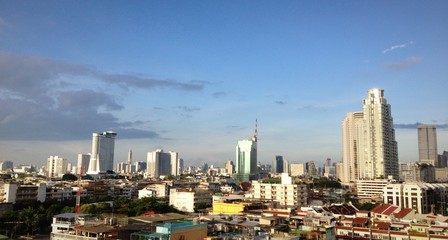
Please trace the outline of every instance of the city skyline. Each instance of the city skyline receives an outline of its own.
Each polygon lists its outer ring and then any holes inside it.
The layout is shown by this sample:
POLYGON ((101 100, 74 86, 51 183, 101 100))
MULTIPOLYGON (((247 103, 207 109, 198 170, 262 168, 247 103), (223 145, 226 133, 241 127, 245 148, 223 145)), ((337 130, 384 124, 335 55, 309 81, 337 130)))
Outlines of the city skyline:
POLYGON ((392 109, 400 162, 418 162, 417 123, 436 125, 439 154, 448 148, 448 109, 446 105, 448 40, 447 17, 448 2, 390 1, 343 2, 321 1, 282 2, 260 1, 230 2, 222 1, 210 2, 194 1, 132 2, 125 4, 118 2, 1 1, 0 7, 0 161, 13 161, 15 165, 32 163, 43 167, 49 156, 60 156, 76 164, 77 154, 90 152, 92 132, 114 131, 118 134, 115 144, 115 163, 126 162, 129 148, 133 150, 133 161, 145 161, 147 152, 157 149, 167 149, 178 152, 187 165, 211 164, 221 166, 228 160, 235 161, 235 143, 252 135, 254 119, 259 121, 258 161, 269 165, 275 155, 281 155, 290 163, 302 163, 312 160, 320 167, 328 157, 335 162, 342 160, 342 141, 341 124, 347 112, 358 109, 367 91, 372 88, 384 89, 392 109))

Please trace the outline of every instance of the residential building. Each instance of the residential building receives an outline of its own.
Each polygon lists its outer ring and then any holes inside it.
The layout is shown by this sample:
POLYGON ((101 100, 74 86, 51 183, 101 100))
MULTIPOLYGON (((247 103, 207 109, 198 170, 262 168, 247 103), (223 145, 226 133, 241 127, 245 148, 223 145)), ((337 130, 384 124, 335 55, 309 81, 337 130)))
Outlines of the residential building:
POLYGON ((33 200, 37 201, 44 202, 46 198, 46 183, 39 183, 35 185, 27 185, 16 183, 0 183, 0 197, 0 202, 6 203, 4 202, 15 203, 16 201, 27 200, 33 200))
POLYGON ((66 172, 67 174, 67 159, 57 156, 50 156, 47 160, 47 176, 51 178, 56 177, 62 177, 66 172))
POLYGON ((342 168, 340 174, 340 180, 344 183, 349 183, 359 179, 358 172, 359 174, 358 166, 360 146, 359 147, 360 142, 359 140, 361 135, 360 131, 363 123, 363 112, 348 112, 342 124, 342 143, 343 147, 342 152, 343 157, 342 160, 342 168))
POLYGON ((197 189, 188 189, 172 188, 171 190, 170 188, 169 204, 174 206, 178 210, 186 212, 194 212, 195 204, 204 204, 207 206, 211 206, 212 200, 211 192, 207 190, 197 189))
POLYGON ((360 202, 381 202, 383 199, 383 190, 386 185, 395 181, 392 179, 377 179, 373 180, 357 180, 356 183, 356 190, 358 198, 360 202))
POLYGON ((397 143, 395 139, 395 132, 393 126, 393 120, 391 112, 391 108, 384 96, 384 90, 380 89, 370 89, 368 93, 368 97, 364 99, 363 110, 363 115, 362 136, 360 139, 360 149, 364 149, 363 151, 359 151, 360 155, 358 162, 358 168, 363 170, 359 172, 359 179, 386 179, 390 176, 397 180, 399 178, 398 161, 397 143))
POLYGON ((429 125, 421 124, 417 126, 418 132, 418 140, 419 158, 419 162, 424 163, 430 164, 436 167, 440 166, 436 166, 437 158, 438 160, 437 143, 436 126, 434 125, 429 125))
POLYGON ((292 184, 292 178, 286 173, 281 173, 281 184, 264 183, 260 181, 252 181, 252 187, 251 191, 254 199, 267 200, 279 202, 280 205, 284 207, 292 207, 303 206, 307 205, 307 189, 306 185, 302 184, 292 184))
POLYGON ((249 181, 257 178, 258 169, 257 166, 257 129, 256 127, 254 136, 250 139, 247 139, 238 141, 238 145, 236 147, 235 176, 234 174, 235 179, 242 182, 245 181, 249 181))
POLYGON ((343 172, 341 180, 345 183, 358 179, 365 180, 382 179, 386 179, 390 176, 397 180, 399 177, 397 143, 395 139, 395 132, 393 126, 393 120, 391 112, 391 108, 384 96, 384 90, 375 88, 368 91, 368 96, 363 101, 363 112, 358 112, 348 113, 342 124, 343 134, 343 172))
POLYGON ((108 171, 113 171, 114 167, 114 156, 115 138, 118 134, 112 131, 108 131, 101 133, 92 133, 92 150, 90 158, 89 166, 87 174, 92 175, 96 175, 101 173, 105 173, 108 171))

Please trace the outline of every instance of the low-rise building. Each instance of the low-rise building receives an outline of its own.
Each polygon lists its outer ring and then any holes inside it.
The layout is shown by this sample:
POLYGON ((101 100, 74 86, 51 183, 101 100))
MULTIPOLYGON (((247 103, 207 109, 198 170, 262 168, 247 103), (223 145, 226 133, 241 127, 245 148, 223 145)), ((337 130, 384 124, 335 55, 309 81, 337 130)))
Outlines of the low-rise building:
POLYGON ((293 184, 290 176, 286 173, 282 173, 281 178, 281 183, 277 184, 271 183, 264 183, 260 181, 252 181, 252 188, 251 190, 253 198, 263 200, 269 200, 279 202, 281 206, 288 207, 298 207, 307 205, 308 196, 307 192, 307 188, 305 184, 293 184))
POLYGON ((46 198, 46 183, 38 183, 35 185, 30 184, 28 185, 17 183, 0 183, 0 202, 4 202, 15 203, 16 201, 27 200, 34 200, 44 202, 46 198))
POLYGON ((178 210, 186 212, 194 212, 195 204, 203 204, 209 207, 212 203, 212 199, 211 192, 207 190, 197 189, 186 189, 172 188, 170 191, 169 204, 174 206, 178 210))

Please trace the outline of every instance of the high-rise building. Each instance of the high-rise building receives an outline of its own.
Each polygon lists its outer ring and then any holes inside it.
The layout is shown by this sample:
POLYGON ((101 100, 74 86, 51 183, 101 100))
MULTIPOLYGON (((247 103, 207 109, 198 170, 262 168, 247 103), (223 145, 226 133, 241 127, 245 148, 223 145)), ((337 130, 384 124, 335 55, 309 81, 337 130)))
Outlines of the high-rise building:
POLYGON ((272 170, 273 173, 283 173, 284 171, 284 161, 283 157, 284 156, 276 155, 273 161, 272 170))
POLYGON ((76 172, 73 173, 77 174, 81 174, 82 175, 86 173, 88 169, 91 156, 90 154, 78 154, 78 158, 77 163, 76 172))
POLYGON ((254 135, 251 139, 247 139, 238 141, 238 145, 236 147, 235 176, 235 179, 239 181, 247 181, 254 180, 256 177, 258 172, 257 163, 257 128, 256 126, 254 135))
POLYGON ((342 126, 342 135, 343 147, 342 152, 343 156, 342 161, 342 172, 337 174, 342 178, 340 180, 344 183, 354 182, 358 177, 358 159, 360 148, 359 144, 360 132, 360 128, 363 123, 363 112, 348 112, 346 117, 343 121, 342 126))
POLYGON ((391 176, 398 181, 399 177, 397 143, 395 139, 395 132, 393 126, 393 119, 391 113, 391 108, 384 96, 384 90, 380 89, 369 89, 367 98, 363 100, 363 112, 349 113, 343 123, 343 177, 342 181, 347 182, 359 179, 369 180, 376 179, 386 179, 391 176))
POLYGON ((127 174, 131 174, 132 172, 132 151, 133 150, 129 149, 128 154, 128 156, 126 168, 126 172, 127 174))
POLYGON ((12 171, 13 169, 13 162, 9 161, 2 161, 4 162, 0 162, 0 172, 12 171))
POLYGON ((430 164, 437 167, 436 164, 438 157, 437 147, 437 143, 436 126, 434 125, 428 125, 420 124, 422 125, 418 125, 418 142, 419 156, 419 160, 421 163, 425 163, 430 164))
POLYGON ((50 156, 47 160, 47 169, 48 177, 62 177, 66 172, 67 174, 67 159, 61 157, 55 156, 50 156))
POLYGON ((311 176, 318 176, 318 171, 316 167, 316 166, 313 161, 309 161, 305 163, 305 171, 306 175, 311 176))
POLYGON ((112 131, 108 131, 101 133, 93 133, 92 140, 92 149, 90 161, 89 165, 88 174, 95 174, 104 173, 108 171, 112 171, 114 168, 114 150, 116 133, 112 131))
POLYGON ((158 149, 147 153, 147 176, 150 177, 157 178, 163 175, 172 175, 176 176, 180 174, 180 170, 179 166, 180 164, 180 160, 178 157, 178 153, 172 151, 165 153, 162 149, 158 149))
POLYGON ((229 160, 228 160, 225 165, 226 173, 230 175, 232 175, 234 172, 234 166, 233 161, 229 160))

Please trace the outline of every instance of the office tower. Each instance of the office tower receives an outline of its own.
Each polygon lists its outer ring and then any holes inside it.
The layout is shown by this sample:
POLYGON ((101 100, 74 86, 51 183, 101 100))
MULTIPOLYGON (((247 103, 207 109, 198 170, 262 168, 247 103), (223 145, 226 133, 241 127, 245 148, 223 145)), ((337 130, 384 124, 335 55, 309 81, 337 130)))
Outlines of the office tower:
POLYGON ((309 161, 305 163, 305 173, 309 176, 316 176, 318 175, 318 171, 313 161, 309 161))
POLYGON ((179 175, 182 175, 184 171, 184 160, 181 158, 179 158, 178 163, 178 169, 179 169, 178 171, 179 175))
POLYGON ((229 160, 228 160, 225 165, 226 173, 230 175, 232 175, 234 172, 234 166, 233 161, 229 160))
POLYGON ((275 173, 283 173, 284 171, 284 161, 283 156, 282 156, 276 155, 278 156, 275 156, 272 167, 272 172, 275 173))
POLYGON ((114 149, 116 133, 112 131, 108 131, 101 133, 93 133, 92 138, 92 149, 90 161, 89 165, 88 174, 95 174, 104 173, 108 171, 112 171, 114 166, 114 149))
POLYGON ((75 174, 80 174, 82 175, 86 173, 88 169, 91 156, 90 154, 78 154, 77 165, 75 174))
POLYGON ((132 150, 130 149, 129 148, 128 155, 126 170, 127 175, 128 174, 132 173, 132 150))
POLYGON ((236 147, 235 176, 236 181, 247 181, 254 180, 256 177, 258 172, 257 163, 257 123, 256 125, 255 132, 253 137, 251 139, 247 139, 238 141, 238 145, 236 147))
POLYGON ((64 158, 56 156, 50 156, 47 160, 47 169, 48 177, 62 177, 66 172, 67 174, 67 160, 64 158))
POLYGON ((395 179, 399 179, 397 144, 395 138, 395 134, 393 126, 393 119, 391 113, 391 108, 384 96, 384 90, 380 89, 370 89, 368 92, 368 96, 363 103, 363 123, 360 130, 361 135, 359 139, 360 143, 360 148, 358 161, 359 177, 361 179, 385 179, 391 176, 395 179))
POLYGON ((348 183, 357 179, 358 179, 358 160, 360 148, 359 144, 360 132, 361 127, 363 123, 363 112, 349 112, 343 121, 342 126, 342 146, 343 144, 342 155, 343 155, 342 162, 341 170, 338 175, 343 183, 348 183))
POLYGON ((135 162, 134 165, 135 172, 139 173, 143 172, 147 170, 147 161, 143 161, 139 162, 135 162))
POLYGON ((178 169, 179 163, 178 153, 170 151, 171 152, 165 153, 162 149, 158 149, 147 153, 147 176, 150 177, 157 178, 163 175, 172 175, 176 176, 180 173, 178 169))
POLYGON ((418 140, 419 158, 419 162, 424 163, 430 164, 436 167, 440 166, 436 166, 437 158, 438 158, 437 145, 436 126, 434 125, 425 125, 421 124, 423 125, 418 125, 418 140))

